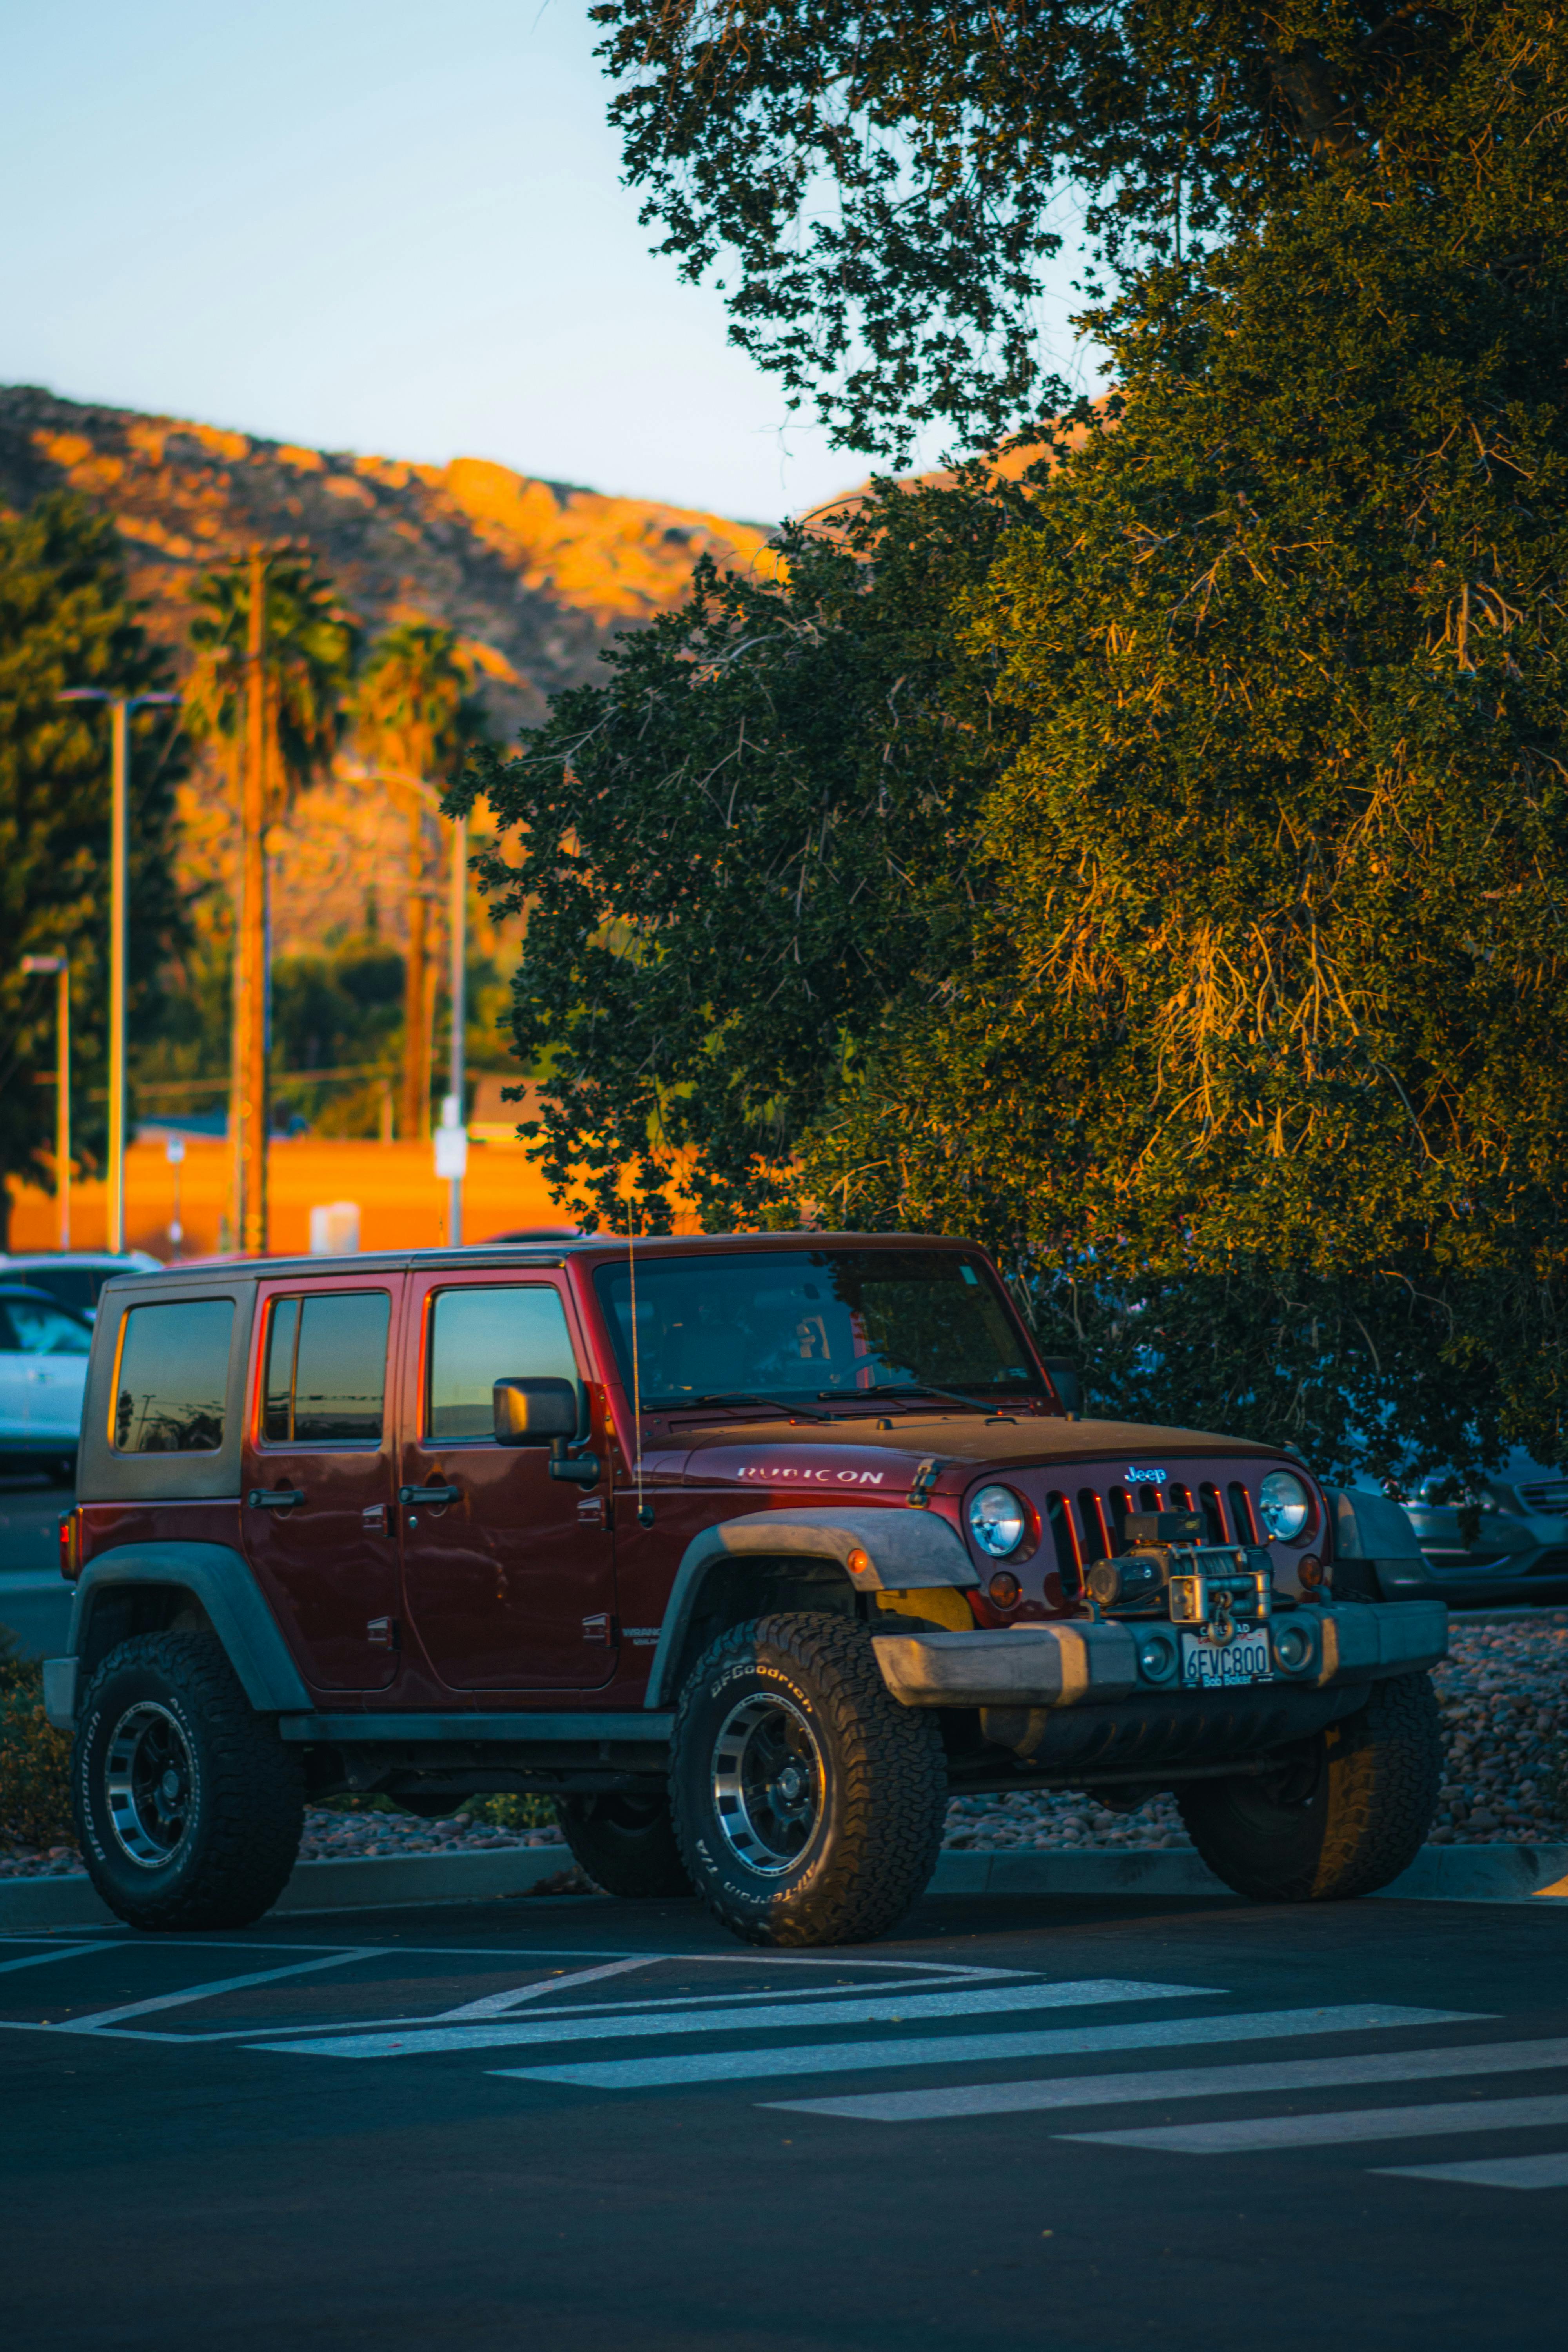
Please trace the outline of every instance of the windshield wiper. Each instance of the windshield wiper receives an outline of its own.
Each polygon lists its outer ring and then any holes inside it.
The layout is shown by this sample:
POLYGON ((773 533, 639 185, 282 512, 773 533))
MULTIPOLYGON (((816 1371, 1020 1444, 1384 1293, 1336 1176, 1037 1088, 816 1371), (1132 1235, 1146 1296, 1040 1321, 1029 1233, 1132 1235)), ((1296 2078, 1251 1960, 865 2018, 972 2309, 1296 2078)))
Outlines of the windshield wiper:
MULTIPOLYGON (((986 1413, 992 1412, 994 1408, 982 1400, 931 1383, 911 1384, 880 1384, 854 1391, 854 1397, 905 1399, 920 1397, 936 1397, 986 1413)), ((819 1391, 818 1395, 825 1398, 835 1393, 819 1391)))
POLYGON ((835 1416, 815 1411, 809 1404, 751 1392, 730 1391, 709 1393, 676 1402, 662 1401, 657 1408, 644 1408, 669 1412, 736 1404, 761 1405, 788 1417, 795 1416, 829 1424, 835 1416))

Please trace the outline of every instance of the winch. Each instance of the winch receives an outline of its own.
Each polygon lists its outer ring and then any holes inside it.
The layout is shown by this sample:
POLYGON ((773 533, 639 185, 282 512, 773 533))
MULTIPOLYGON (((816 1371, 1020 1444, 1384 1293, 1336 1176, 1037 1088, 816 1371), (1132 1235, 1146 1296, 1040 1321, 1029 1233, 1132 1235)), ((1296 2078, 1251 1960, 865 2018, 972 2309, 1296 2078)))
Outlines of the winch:
POLYGON ((1264 1624, 1273 1613, 1272 1564, 1268 1550, 1260 1547, 1204 1544, 1199 1515, 1184 1512, 1130 1513, 1122 1524, 1129 1549, 1121 1556, 1091 1563, 1083 1575, 1086 1594, 1102 1614, 1120 1617, 1164 1617, 1173 1624, 1201 1631, 1206 1640, 1223 1645, 1238 1631, 1264 1624))

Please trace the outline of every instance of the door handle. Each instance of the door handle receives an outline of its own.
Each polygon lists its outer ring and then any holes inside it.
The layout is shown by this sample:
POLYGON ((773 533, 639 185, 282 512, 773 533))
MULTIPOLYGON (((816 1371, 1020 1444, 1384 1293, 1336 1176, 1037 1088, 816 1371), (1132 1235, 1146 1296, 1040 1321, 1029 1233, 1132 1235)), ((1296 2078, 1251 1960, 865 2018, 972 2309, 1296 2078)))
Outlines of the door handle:
POLYGON ((423 1486, 400 1486, 398 1498, 401 1505, 440 1505, 448 1504, 458 1499, 459 1490, 449 1485, 423 1486))
POLYGON ((301 1489, 282 1487, 271 1490, 253 1489, 247 1495, 247 1503, 250 1507, 264 1508, 287 1508, 304 1504, 305 1497, 301 1489))

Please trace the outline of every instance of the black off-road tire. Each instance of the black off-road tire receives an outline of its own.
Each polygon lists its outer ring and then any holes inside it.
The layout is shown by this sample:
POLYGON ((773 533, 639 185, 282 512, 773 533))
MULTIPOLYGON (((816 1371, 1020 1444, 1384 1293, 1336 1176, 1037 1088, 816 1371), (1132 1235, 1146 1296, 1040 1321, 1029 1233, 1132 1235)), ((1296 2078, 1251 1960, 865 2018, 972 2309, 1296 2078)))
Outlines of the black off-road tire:
POLYGON ((560 1798, 554 1801, 557 1819, 571 1853, 588 1876, 607 1894, 622 1898, 690 1897, 694 1890, 675 1838, 668 1797, 604 1794, 560 1798))
POLYGON ((1339 1900, 1368 1895, 1391 1883, 1414 1862, 1427 1834, 1436 1807, 1442 1755, 1438 1706, 1428 1674, 1416 1672, 1374 1683, 1365 1706, 1282 1756, 1277 1772, 1191 1783, 1175 1792, 1183 1820, 1203 1861, 1234 1890, 1256 1899, 1275 1902, 1339 1900))
POLYGON ((96 1672, 80 1706, 71 1759, 72 1807, 89 1874, 104 1902, 127 1924, 147 1930, 228 1928, 248 1925, 268 1910, 290 1876, 303 1830, 304 1777, 300 1759, 279 1740, 275 1726, 253 1711, 218 1640, 207 1632, 171 1632, 134 1637, 110 1653, 96 1672), (157 1811, 157 1793, 135 1794, 162 1757, 183 1788, 162 1801, 173 1809, 166 1819, 157 1811))
POLYGON ((887 1692, 867 1629, 841 1614, 801 1612, 764 1617, 732 1629, 715 1642, 690 1675, 680 1694, 673 1734, 670 1791, 676 1838, 695 1890, 719 1919, 743 1941, 768 1946, 819 1946, 870 1939, 890 1929, 927 1885, 940 1852, 948 1793, 945 1759, 936 1715, 903 1706, 887 1692), (768 1850, 749 1860, 736 1842, 753 1816, 715 1785, 742 1777, 744 1755, 763 1746, 768 1723, 779 1724, 810 1763, 798 1853, 768 1850), (742 1736, 731 1727, 750 1716, 756 1729, 742 1736))

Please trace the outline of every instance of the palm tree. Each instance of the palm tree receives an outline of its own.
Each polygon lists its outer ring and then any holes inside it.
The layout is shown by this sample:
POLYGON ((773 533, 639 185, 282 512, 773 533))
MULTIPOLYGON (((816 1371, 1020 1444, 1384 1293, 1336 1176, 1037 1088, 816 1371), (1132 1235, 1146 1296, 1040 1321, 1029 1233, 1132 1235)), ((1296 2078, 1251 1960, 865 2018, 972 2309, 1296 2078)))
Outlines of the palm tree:
MULTIPOLYGON (((330 769, 341 729, 342 699, 353 674, 359 634, 309 551, 270 556, 266 564, 264 656, 268 821, 282 816, 301 787, 330 769)), ((195 659, 185 696, 185 720, 192 733, 237 749, 244 730, 250 608, 250 565, 240 559, 199 579, 193 594, 196 611, 189 634, 195 659)))
POLYGON ((426 808, 456 771, 479 725, 478 706, 468 696, 468 677, 454 632, 430 624, 396 625, 377 641, 364 665, 354 703, 355 730, 367 756, 405 806, 408 816, 407 921, 401 1132, 407 1137, 428 1135, 430 1120, 429 1071, 434 994, 428 970, 426 868, 426 808))
POLYGON ((265 1050, 268 879, 264 845, 267 827, 285 814, 300 787, 331 766, 342 722, 342 707, 357 651, 357 631, 308 550, 240 558, 198 581, 190 637, 195 659, 184 702, 190 731, 229 748, 237 788, 241 781, 241 750, 247 734, 258 751, 242 799, 240 909, 236 936, 234 1075, 237 1237, 241 1248, 262 1251, 267 1247, 267 1076, 265 1050), (250 699, 259 642, 260 709, 250 699), (253 632, 253 599, 261 605, 253 632))

